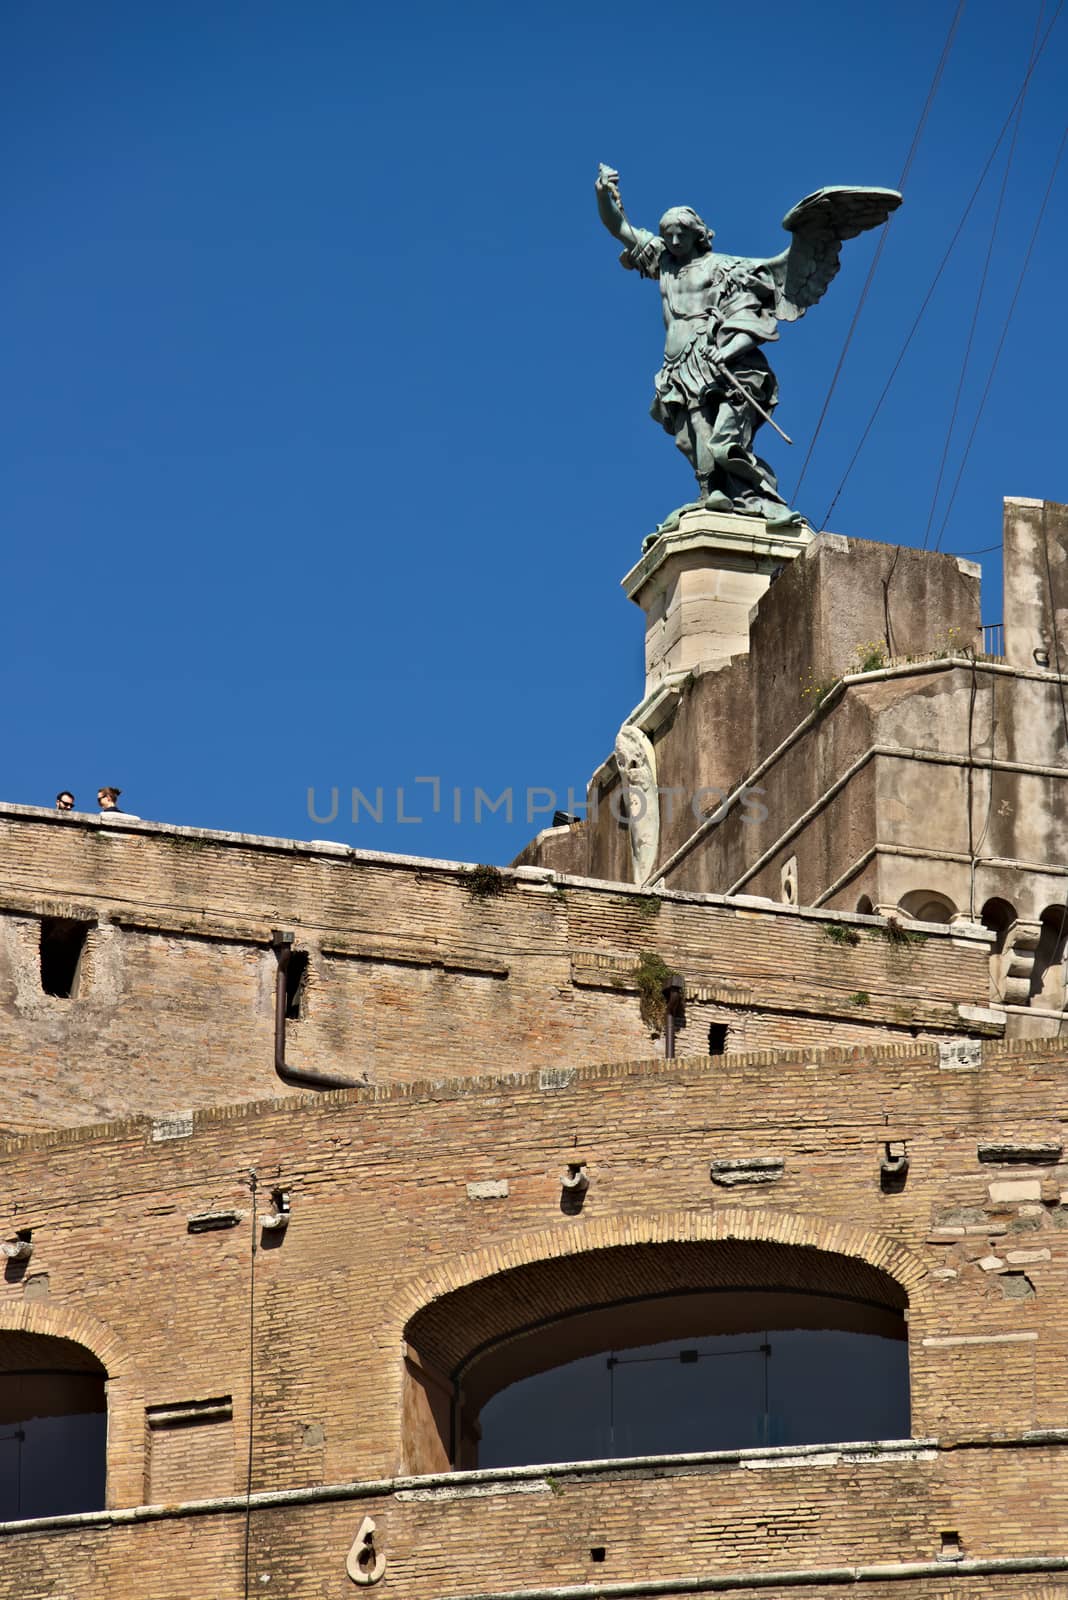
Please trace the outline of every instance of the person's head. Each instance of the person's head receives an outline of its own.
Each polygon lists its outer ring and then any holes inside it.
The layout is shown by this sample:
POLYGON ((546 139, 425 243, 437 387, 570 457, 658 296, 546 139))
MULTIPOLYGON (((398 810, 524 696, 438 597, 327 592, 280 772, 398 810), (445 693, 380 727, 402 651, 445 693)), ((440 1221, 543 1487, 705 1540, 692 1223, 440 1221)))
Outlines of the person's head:
POLYGON ((692 255, 704 254, 710 250, 714 234, 691 207, 679 206, 667 210, 659 221, 659 234, 671 254, 679 259, 687 259, 692 255))
POLYGON ((98 790, 97 798, 100 809, 105 811, 117 809, 117 803, 121 793, 120 789, 113 787, 103 787, 98 790))
POLYGON ((61 791, 56 795, 55 806, 57 810, 64 811, 68 811, 73 810, 75 803, 75 796, 69 791, 61 791))

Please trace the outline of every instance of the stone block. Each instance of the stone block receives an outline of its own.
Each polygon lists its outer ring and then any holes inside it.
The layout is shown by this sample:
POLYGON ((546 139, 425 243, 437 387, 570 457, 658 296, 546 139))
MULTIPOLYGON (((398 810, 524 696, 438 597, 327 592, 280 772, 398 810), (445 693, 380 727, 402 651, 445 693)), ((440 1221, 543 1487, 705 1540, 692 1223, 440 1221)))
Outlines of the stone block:
POLYGON ((942 1068, 948 1070, 975 1070, 982 1065, 982 1041, 962 1038, 939 1041, 939 1063, 942 1068))
POLYGON ((1024 1201, 1038 1201, 1041 1197, 1041 1187, 1040 1180, 1036 1178, 1014 1179, 998 1180, 988 1185, 988 1193, 991 1200, 996 1203, 1012 1203, 1024 1201))
POLYGON ((467 1183, 466 1188, 467 1198, 474 1200, 489 1200, 509 1197, 509 1182, 506 1178, 501 1180, 488 1180, 476 1181, 467 1183))
POLYGON ((977 1159, 983 1163, 1006 1164, 1022 1163, 1032 1165, 1059 1162, 1063 1153, 1063 1143, 1047 1141, 1043 1142, 980 1142, 977 1147, 977 1159))
POLYGON ((771 1183, 781 1178, 784 1172, 784 1161, 780 1158, 754 1157, 732 1160, 714 1160, 711 1164, 711 1177, 713 1182, 721 1186, 756 1185, 771 1183))
POLYGON ((191 1137, 193 1133, 193 1110, 177 1111, 166 1117, 154 1119, 152 1123, 151 1137, 154 1142, 162 1142, 175 1139, 191 1137))

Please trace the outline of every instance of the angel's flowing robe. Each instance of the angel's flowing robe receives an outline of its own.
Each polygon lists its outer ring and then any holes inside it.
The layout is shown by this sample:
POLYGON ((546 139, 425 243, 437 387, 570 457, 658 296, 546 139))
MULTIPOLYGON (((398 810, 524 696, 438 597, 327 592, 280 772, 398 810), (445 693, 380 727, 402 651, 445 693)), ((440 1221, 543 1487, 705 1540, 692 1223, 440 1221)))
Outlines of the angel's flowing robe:
POLYGON ((693 459, 684 437, 686 419, 699 412, 709 433, 708 449, 716 464, 715 480, 704 477, 694 461, 703 490, 720 486, 734 499, 746 494, 781 505, 773 472, 748 446, 763 420, 716 371, 712 359, 740 331, 755 342, 726 363, 727 369, 770 415, 778 400, 778 383, 759 345, 778 339, 776 308, 778 289, 771 263, 708 251, 682 262, 673 257, 659 237, 637 229, 637 243, 622 253, 622 264, 659 281, 665 326, 665 360, 655 379, 651 414, 693 459))

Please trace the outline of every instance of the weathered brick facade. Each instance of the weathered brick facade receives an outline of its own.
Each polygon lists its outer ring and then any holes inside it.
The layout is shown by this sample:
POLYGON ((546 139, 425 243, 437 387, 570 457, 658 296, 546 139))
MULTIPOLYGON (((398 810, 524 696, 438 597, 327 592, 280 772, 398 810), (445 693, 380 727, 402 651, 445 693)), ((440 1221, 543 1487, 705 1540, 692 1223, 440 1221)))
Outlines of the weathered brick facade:
POLYGON ((254 1594, 337 1600, 360 1586, 345 1570, 366 1517, 375 1523, 362 1574, 404 1600, 786 1593, 1045 1600, 1068 1595, 1068 1427, 1064 1399, 1068 1187, 1059 1042, 1000 1041, 986 1003, 990 941, 981 929, 948 926, 903 940, 878 919, 517 872, 479 881, 466 867, 133 823, 98 823, 9 807, 0 812, 0 1069, 7 1238, 29 1235, 32 1255, 9 1260, 0 1293, 0 1345, 9 1371, 42 1336, 92 1354, 108 1373, 107 1511, 3 1525, 0 1600, 242 1600, 254 1594), (578 1329, 632 1302, 671 1308, 681 1295, 834 1298, 864 1325, 907 1319, 911 1424, 906 1438, 464 1471, 464 1407, 522 1372, 533 1328, 570 1318, 578 1329), (274 1071, 275 929, 310 957, 299 1016, 284 1029, 289 1062, 359 1081, 360 1087, 289 1095, 274 1071), (677 1060, 666 1060, 658 1019, 643 1018, 637 983, 650 953, 687 978, 677 1060), (48 916, 91 923, 73 995, 43 993, 39 929, 48 916), (727 1055, 706 1055, 709 1027, 728 1025, 727 1055), (572 1205, 564 1180, 582 1167, 590 1184, 572 1205), (714 1163, 749 1176, 731 1188, 714 1163))
POLYGON ((30 1129, 259 1099, 278 1091, 273 1062, 274 957, 271 929, 283 927, 310 956, 302 1018, 287 1029, 292 1064, 378 1083, 630 1059, 663 1049, 640 1015, 634 972, 643 952, 653 952, 685 975, 689 999, 680 1046, 704 1054, 712 1021, 726 1025, 732 1051, 1001 1031, 960 1009, 987 1006, 989 936, 981 929, 938 929, 900 945, 878 921, 694 894, 644 894, 623 885, 508 871, 481 896, 470 868, 319 846, 94 820, 0 807, 0 1127, 30 1129), (74 998, 45 995, 38 963, 42 915, 81 919, 91 927, 74 998))
MULTIPOLYGON (((436 1600, 593 1584, 591 1595, 656 1578, 658 1593, 692 1593, 713 1576, 746 1595, 744 1576, 824 1569, 871 1569, 871 1593, 988 1596, 1068 1592, 1068 1571, 1006 1577, 989 1564, 1061 1557, 1068 1502, 1064 1385, 1068 1167, 1053 1153, 1063 1142, 1061 1050, 1047 1043, 982 1046, 982 1060, 963 1067, 933 1045, 677 1060, 385 1086, 198 1112, 190 1129, 136 1121, 8 1139, 3 1159, 13 1221, 33 1229, 34 1257, 4 1288, 0 1325, 78 1340, 110 1371, 109 1513, 8 1533, 0 1596, 242 1596, 247 1510, 251 1592, 313 1597, 350 1593, 343 1562, 364 1515, 373 1516, 389 1592, 436 1600), (557 1295, 572 1259, 590 1276, 657 1272, 661 1249, 701 1260, 701 1282, 737 1281, 745 1252, 781 1250, 820 1271, 885 1274, 908 1300, 913 1439, 900 1445, 758 1452, 636 1464, 407 1478, 405 1333, 448 1295, 522 1269, 527 1296, 494 1316, 529 1318, 537 1294, 557 1295), (711 1159, 780 1157, 782 1176, 752 1191, 717 1192, 708 1177, 711 1159), (211 1398, 233 1410, 164 1435, 145 1415, 211 1398), (581 1213, 560 1211, 561 1172, 580 1155, 591 1181, 581 1213), (911 1166, 903 1189, 887 1193, 878 1172, 887 1140, 906 1142, 911 1166), (272 1185, 292 1193, 291 1221, 279 1244, 259 1228, 272 1185), (978 1158, 991 1144, 1046 1150, 1034 1164, 978 1158), (231 1212, 237 1219, 222 1231, 190 1233, 188 1219, 231 1212), (959 1536, 965 1566, 938 1563, 947 1531, 959 1536), (875 1585, 876 1568, 906 1563, 918 1572, 875 1585)), ((807 1593, 840 1593, 840 1575, 807 1593)))

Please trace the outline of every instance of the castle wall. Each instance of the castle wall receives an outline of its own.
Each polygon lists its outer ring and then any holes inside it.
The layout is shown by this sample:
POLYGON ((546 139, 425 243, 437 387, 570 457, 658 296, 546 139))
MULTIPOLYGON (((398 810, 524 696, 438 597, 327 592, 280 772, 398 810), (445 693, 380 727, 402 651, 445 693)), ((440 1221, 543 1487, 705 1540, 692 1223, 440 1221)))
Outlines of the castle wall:
POLYGON ((286 1024, 287 1061, 295 1067, 379 1083, 636 1058, 662 1046, 659 1028, 641 1017, 636 970, 645 952, 684 973, 689 991, 682 1041, 692 1051, 705 1051, 713 1022, 730 1027, 728 1049, 812 1046, 974 1030, 957 1009, 986 1003, 986 943, 935 935, 904 963, 872 924, 847 923, 835 938, 827 930, 842 919, 683 896, 641 894, 622 886, 509 873, 479 877, 463 866, 370 855, 343 848, 66 817, 9 806, 0 811, 0 1125, 18 1129, 73 1125, 136 1112, 161 1117, 177 1111, 277 1094, 273 1015, 277 960, 269 944, 272 928, 286 929, 309 958, 300 1018, 286 1024), (83 918, 90 925, 74 995, 65 999, 43 992, 39 950, 43 917, 83 918))
MULTIPOLYGON (((32 1228, 33 1258, 0 1282, 0 1326, 73 1338, 95 1351, 109 1372, 109 1514, 1 1529, 0 1598, 241 1596, 247 1519, 251 1593, 281 1593, 293 1600, 350 1592, 343 1563, 364 1515, 372 1516, 391 1591, 426 1600, 549 1591, 553 1586, 655 1582, 682 1595, 706 1578, 778 1574, 785 1593, 803 1569, 870 1569, 866 1593, 1000 1596, 1068 1592, 1068 1573, 1041 1573, 1033 1559, 1060 1557, 1068 1511, 1068 1437, 1063 1428, 1068 1200, 1058 1047, 993 1045, 691 1059, 369 1089, 208 1111, 165 1129, 144 1120, 3 1141, 8 1225, 32 1228), (698 1249, 705 1269, 730 1283, 735 1246, 757 1242, 847 1271, 884 1272, 908 1299, 913 1441, 900 1447, 735 1452, 656 1463, 513 1469, 399 1481, 420 1441, 406 1436, 405 1333, 416 1316, 461 1287, 542 1262, 549 1301, 518 1304, 531 1321, 551 1304, 554 1261, 588 1260, 592 1279, 614 1263, 698 1249), (147 1416, 209 1398, 230 1401, 233 1416, 186 1426, 164 1446, 147 1416), (781 1175, 748 1187, 716 1188, 711 1160, 781 1158, 781 1175), (879 1172, 887 1141, 904 1142, 911 1163, 903 1186, 885 1187, 879 1172), (561 1173, 583 1161, 591 1183, 580 1211, 561 1208, 561 1173), (292 1196, 288 1230, 260 1231, 275 1186, 292 1196), (973 1571, 940 1564, 945 1533, 954 1532, 973 1571), (1013 1584, 991 1564, 1014 1558, 1025 1567, 1013 1584), (875 1568, 915 1562, 917 1572, 879 1577, 875 1568)), ((805 1594, 841 1592, 842 1579, 802 1587, 805 1594)))

